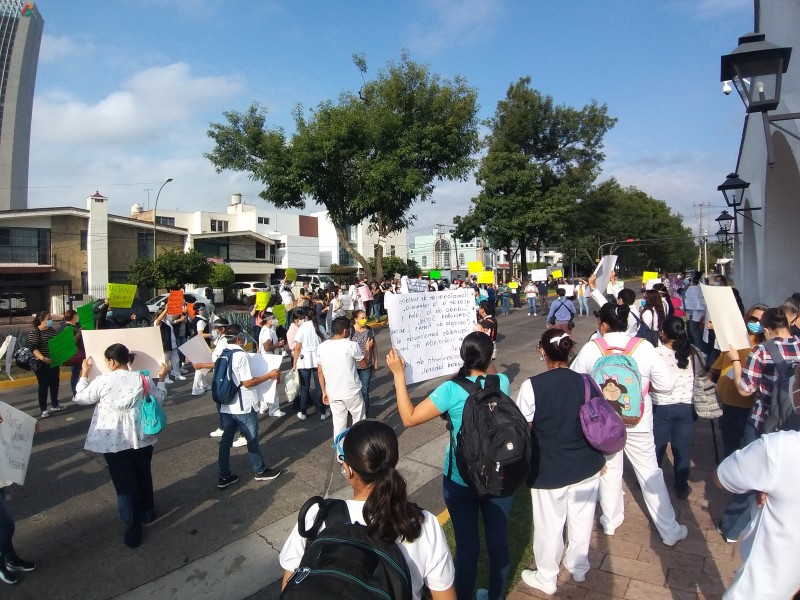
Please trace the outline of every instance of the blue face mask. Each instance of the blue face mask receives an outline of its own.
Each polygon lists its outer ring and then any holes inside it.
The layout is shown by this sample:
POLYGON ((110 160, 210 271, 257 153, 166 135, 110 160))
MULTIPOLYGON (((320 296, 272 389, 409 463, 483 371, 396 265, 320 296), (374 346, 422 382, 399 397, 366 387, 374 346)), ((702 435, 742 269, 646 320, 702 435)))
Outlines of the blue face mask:
POLYGON ((747 327, 750 333, 756 334, 760 334, 764 331, 763 327, 760 323, 756 322, 748 322, 747 327))
POLYGON ((52 327, 53 323, 52 319, 48 319, 45 323, 47 327, 52 327))
POLYGON ((642 308, 646 307, 647 303, 646 300, 642 299, 640 303, 642 308))

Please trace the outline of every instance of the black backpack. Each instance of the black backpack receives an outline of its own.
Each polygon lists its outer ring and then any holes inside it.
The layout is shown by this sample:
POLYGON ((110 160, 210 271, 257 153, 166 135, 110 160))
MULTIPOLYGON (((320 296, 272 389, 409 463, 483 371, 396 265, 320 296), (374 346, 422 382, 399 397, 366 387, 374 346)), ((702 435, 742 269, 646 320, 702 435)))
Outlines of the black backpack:
MULTIPOLYGON (((498 375, 486 375, 483 388, 479 383, 482 377, 475 382, 463 377, 457 377, 452 380, 469 393, 464 405, 461 428, 455 437, 452 422, 447 415, 448 427, 451 433, 451 453, 454 445, 456 462, 461 478, 481 497, 511 495, 527 479, 531 461, 531 436, 527 421, 514 401, 500 389, 500 381, 498 375)), ((450 469, 453 463, 451 454, 450 469)))
POLYGON ((653 329, 644 323, 643 319, 632 310, 631 313, 638 325, 636 337, 644 339, 648 341, 656 348, 659 344, 659 339, 658 332, 653 329))
POLYGON ((345 598, 349 600, 410 600, 412 596, 411 576, 404 556, 396 543, 377 542, 368 538, 366 526, 351 522, 349 511, 345 501, 314 496, 303 505, 298 516, 298 530, 301 536, 308 540, 300 565, 288 581, 280 596, 281 600, 339 600, 345 598), (306 530, 306 513, 313 505, 320 505, 311 530, 306 530), (325 525, 324 531, 319 531, 323 521, 325 525))
POLYGON ((240 406, 243 411, 243 404, 241 394, 241 385, 236 385, 233 381, 232 353, 243 351, 239 349, 226 348, 221 353, 214 363, 212 387, 211 391, 214 402, 221 405, 228 405, 233 404, 238 396, 240 406))
POLYGON ((769 340, 763 344, 774 364, 778 377, 773 388, 773 394, 765 413, 764 433, 769 433, 780 430, 787 431, 800 431, 800 363, 784 359, 775 341, 769 340))

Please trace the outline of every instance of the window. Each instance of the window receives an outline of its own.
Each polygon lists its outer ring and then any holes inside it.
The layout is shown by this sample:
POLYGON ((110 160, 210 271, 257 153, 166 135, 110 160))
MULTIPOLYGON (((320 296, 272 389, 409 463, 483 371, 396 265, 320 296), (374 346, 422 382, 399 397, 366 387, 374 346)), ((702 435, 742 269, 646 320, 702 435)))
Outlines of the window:
POLYGON ((156 216, 156 224, 158 225, 171 226, 175 226, 175 217, 156 216))
POLYGON ((465 254, 464 253, 460 253, 459 256, 459 261, 462 266, 466 264, 465 258, 465 254))
POLYGON ((152 232, 138 232, 137 237, 137 257, 153 258, 153 245, 154 241, 152 232))
POLYGON ((390 248, 390 256, 392 256, 392 257, 396 256, 396 249, 394 245, 391 245, 390 248))
POLYGON ((228 221, 222 220, 218 220, 212 219, 210 223, 211 223, 211 232, 228 232, 228 221))
POLYGON ((258 224, 269 225, 270 221, 269 218, 265 217, 259 217, 257 218, 258 224))
POLYGON ((50 229, 16 227, 14 228, 0 228, 0 263, 23 263, 45 265, 50 263, 50 229))
POLYGON ((355 266, 355 260, 347 251, 343 246, 339 246, 339 265, 344 266, 355 266))
POLYGON ((437 240, 434 245, 434 268, 450 268, 450 245, 448 240, 442 238, 437 240))
POLYGON ((86 251, 88 246, 88 231, 86 230, 81 230, 80 233, 80 250, 82 251, 86 251))
POLYGON ((348 225, 347 228, 348 241, 352 241, 353 242, 357 240, 357 226, 355 225, 348 225))
POLYGON ((427 256, 422 256, 421 260, 421 264, 422 268, 427 268, 427 256))
POLYGON ((259 242, 255 242, 255 257, 258 259, 266 259, 266 244, 259 242))
POLYGON ((229 248, 227 239, 223 241, 213 240, 195 240, 195 249, 207 257, 212 258, 221 258, 224 260, 229 260, 229 248))

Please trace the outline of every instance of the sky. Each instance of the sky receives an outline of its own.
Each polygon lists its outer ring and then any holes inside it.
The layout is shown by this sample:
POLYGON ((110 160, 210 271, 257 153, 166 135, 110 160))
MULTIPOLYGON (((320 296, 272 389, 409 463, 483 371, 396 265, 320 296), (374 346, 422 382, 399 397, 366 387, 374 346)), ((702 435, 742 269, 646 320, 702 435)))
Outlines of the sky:
MULTIPOLYGON (((720 56, 734 50, 739 36, 753 29, 753 0, 560 0, 406 0, 398 2, 355 0, 246 0, 237 3, 214 0, 109 0, 101 3, 45 0, 36 3, 45 21, 34 100, 29 181, 29 207, 84 206, 86 197, 98 191, 109 198, 110 212, 127 216, 135 202, 151 208, 161 183, 173 179, 160 193, 159 208, 224 211, 232 193, 242 193, 244 202, 271 208, 257 196, 263 187, 243 173, 217 172, 203 155, 214 146, 206 134, 210 122, 224 122, 224 111, 244 111, 255 100, 268 110, 268 124, 293 132, 292 112, 298 103, 306 109, 360 87, 362 80, 351 59, 354 53, 364 54, 371 76, 405 52, 447 80, 461 75, 479 92, 479 119, 490 118, 512 82, 528 75, 533 86, 559 103, 579 108, 596 99, 619 121, 605 137, 605 162, 598 182, 614 177, 624 186, 635 186, 668 204, 694 231, 701 216, 712 236, 725 201, 715 188, 735 169, 745 110, 736 94, 722 95, 719 79, 720 56)), ((436 223, 451 224, 454 216, 466 214, 478 189, 473 179, 438 184, 431 204, 415 204, 416 222, 409 231, 410 236, 430 234, 436 223)))

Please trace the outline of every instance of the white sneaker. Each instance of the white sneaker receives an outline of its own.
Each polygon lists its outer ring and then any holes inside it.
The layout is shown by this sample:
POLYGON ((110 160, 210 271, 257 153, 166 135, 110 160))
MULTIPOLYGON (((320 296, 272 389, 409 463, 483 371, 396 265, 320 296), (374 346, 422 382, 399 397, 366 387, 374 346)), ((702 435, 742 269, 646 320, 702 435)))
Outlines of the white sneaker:
POLYGON ((186 381, 187 379, 188 378, 184 376, 179 374, 179 375, 174 376, 176 380, 182 381, 186 381))
POLYGON ((270 413, 269 412, 269 416, 274 417, 282 417, 286 415, 287 414, 279 409, 275 411, 270 413))
POLYGON ((320 420, 325 421, 323 420, 327 420, 331 416, 331 412, 330 411, 326 411, 326 412, 320 415, 320 420))
POLYGON ((233 441, 232 446, 233 447, 240 447, 245 446, 247 445, 247 441, 244 437, 240 437, 233 441))
POLYGON ((191 393, 192 396, 201 396, 205 394, 206 390, 204 388, 204 390, 197 392, 194 391, 192 392, 191 393))
POLYGON ((663 540, 663 543, 668 546, 673 546, 679 542, 687 538, 688 534, 688 528, 684 525, 680 525, 679 530, 679 534, 678 538, 673 541, 669 541, 663 540))
POLYGON ((212 437, 220 437, 223 435, 223 431, 221 428, 217 428, 217 429, 213 431, 209 434, 211 438, 212 437))
POLYGON ((522 571, 521 576, 522 580, 528 585, 543 592, 548 595, 552 595, 556 593, 557 589, 557 585, 554 583, 543 582, 538 578, 537 571, 527 569, 522 571))
POLYGON ((163 383, 167 384, 171 384, 175 382, 170 378, 169 377, 165 377, 163 381, 163 383))
POLYGON ((308 416, 301 412, 298 412, 297 414, 297 418, 301 420, 306 420, 308 416))
POLYGON ((584 573, 571 573, 573 581, 577 583, 581 583, 585 582, 586 578, 586 574, 584 573))

